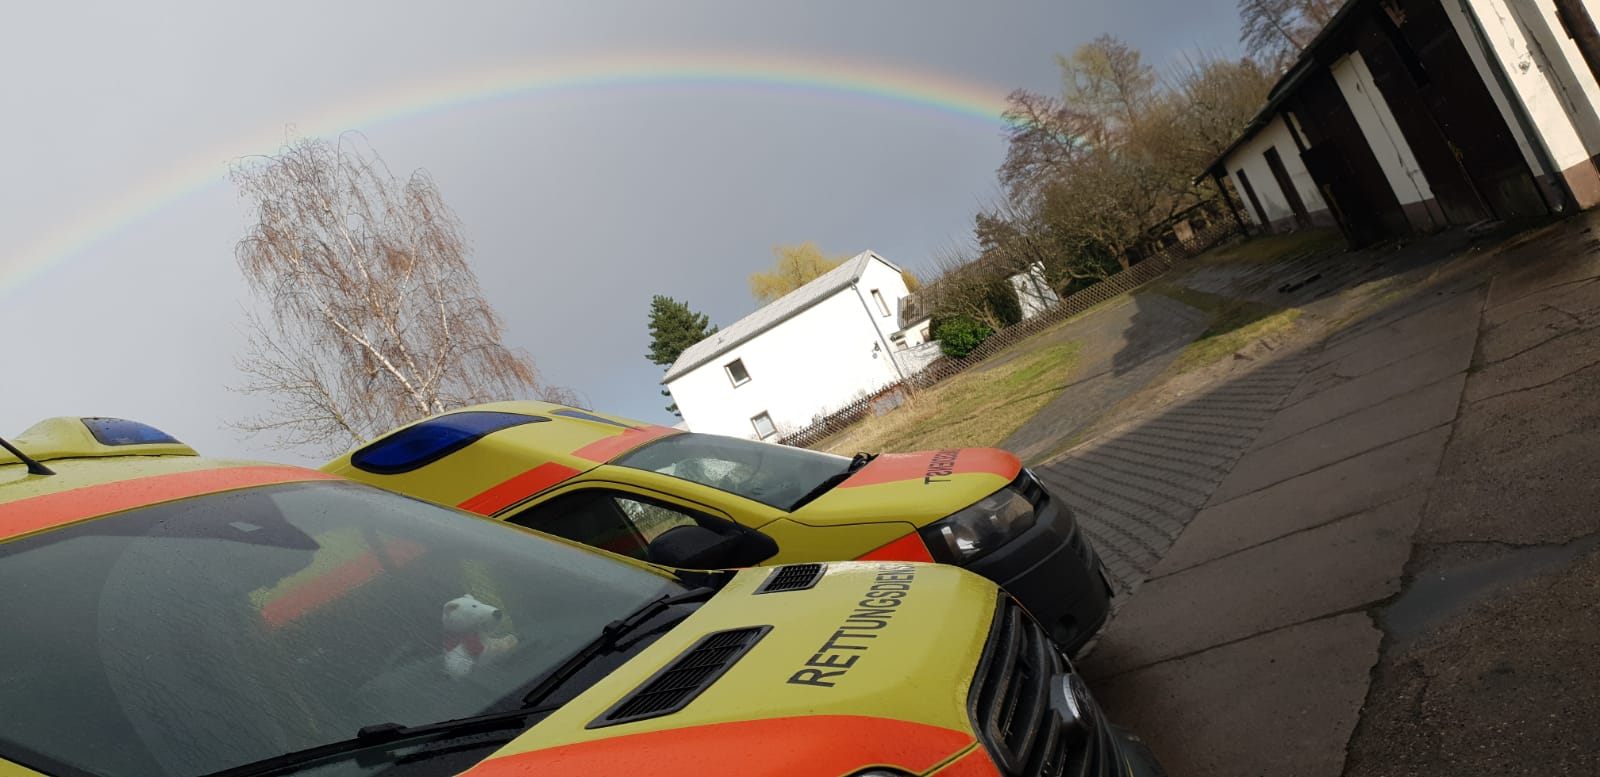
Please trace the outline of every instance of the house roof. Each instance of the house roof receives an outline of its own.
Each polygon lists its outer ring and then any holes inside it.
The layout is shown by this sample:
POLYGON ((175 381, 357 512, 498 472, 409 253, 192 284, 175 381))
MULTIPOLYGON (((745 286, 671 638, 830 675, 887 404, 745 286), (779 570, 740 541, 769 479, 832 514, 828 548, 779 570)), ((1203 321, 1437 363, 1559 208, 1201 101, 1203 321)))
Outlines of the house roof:
POLYGON ((743 343, 769 330, 858 281, 871 261, 876 260, 899 272, 899 267, 871 251, 864 251, 837 267, 684 350, 663 376, 662 382, 666 383, 713 360, 743 343))
POLYGON ((1318 66, 1317 51, 1326 41, 1335 35, 1352 19, 1357 17, 1354 9, 1365 4, 1365 0, 1347 0, 1344 4, 1304 48, 1294 62, 1269 91, 1267 102, 1245 126, 1241 134, 1196 177, 1196 182, 1211 174, 1228 174, 1225 165, 1228 158, 1269 124, 1276 116, 1280 107, 1297 89, 1301 83, 1318 66))

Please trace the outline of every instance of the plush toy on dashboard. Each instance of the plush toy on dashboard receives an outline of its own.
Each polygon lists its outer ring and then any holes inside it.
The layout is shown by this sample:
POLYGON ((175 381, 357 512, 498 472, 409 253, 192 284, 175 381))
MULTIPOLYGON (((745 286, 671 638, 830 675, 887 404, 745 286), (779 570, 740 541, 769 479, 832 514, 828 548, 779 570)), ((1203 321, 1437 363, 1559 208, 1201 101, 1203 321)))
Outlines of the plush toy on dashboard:
POLYGON ((476 666, 487 665, 515 648, 518 640, 515 634, 491 635, 503 625, 502 611, 468 594, 445 603, 443 610, 444 651, 443 658, 445 672, 454 678, 461 678, 472 672, 476 666))

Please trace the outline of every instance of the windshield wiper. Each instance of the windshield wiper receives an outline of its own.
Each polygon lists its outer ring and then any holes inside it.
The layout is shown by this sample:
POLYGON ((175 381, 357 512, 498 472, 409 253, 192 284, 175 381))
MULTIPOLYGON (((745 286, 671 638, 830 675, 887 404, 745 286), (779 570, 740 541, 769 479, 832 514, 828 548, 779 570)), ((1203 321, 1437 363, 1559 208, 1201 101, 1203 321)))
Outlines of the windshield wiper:
POLYGON ((788 512, 793 512, 825 494, 846 480, 877 457, 880 454, 857 452, 846 469, 826 479, 798 499, 788 508, 788 512))
POLYGON ((386 723, 362 727, 353 738, 312 747, 279 755, 212 773, 205 777, 265 777, 297 771, 322 761, 347 758, 363 751, 387 745, 388 749, 419 740, 453 738, 499 730, 509 730, 506 742, 528 728, 527 718, 555 711, 562 705, 526 706, 516 709, 415 726, 405 726, 395 723, 386 723))
POLYGON ((507 742, 528 728, 527 718, 558 710, 563 704, 540 705, 541 701, 595 658, 615 649, 621 639, 675 606, 709 599, 717 593, 715 588, 699 587, 674 595, 665 595, 652 600, 628 615, 606 625, 598 637, 544 677, 523 699, 519 708, 416 726, 406 726, 393 722, 364 726, 352 738, 279 755, 210 774, 205 777, 265 777, 292 772, 321 761, 346 757, 374 748, 388 749, 420 740, 454 738, 500 730, 509 731, 507 742))
POLYGON ((676 595, 665 595, 647 603, 628 615, 604 626, 600 635, 546 675, 523 698, 524 707, 538 704, 594 659, 615 649, 621 638, 663 613, 678 605, 694 602, 703 602, 716 594, 716 588, 698 587, 676 595))

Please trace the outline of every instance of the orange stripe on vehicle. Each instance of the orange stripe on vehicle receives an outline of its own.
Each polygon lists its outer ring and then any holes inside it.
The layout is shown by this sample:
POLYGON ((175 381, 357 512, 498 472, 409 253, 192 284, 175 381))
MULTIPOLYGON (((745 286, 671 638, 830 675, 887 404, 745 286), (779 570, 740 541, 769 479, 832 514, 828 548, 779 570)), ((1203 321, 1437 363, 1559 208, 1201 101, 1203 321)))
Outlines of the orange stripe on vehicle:
MULTIPOLYGON (((386 568, 385 560, 368 551, 316 578, 309 580, 268 603, 261 608, 262 619, 270 626, 277 627, 292 621, 330 602, 370 581, 386 568)), ((403 566, 421 556, 424 548, 420 545, 409 541, 389 540, 384 543, 384 554, 388 563, 396 567, 403 566)))
POLYGON ((869 767, 889 767, 920 774, 972 744, 973 738, 964 732, 905 721, 859 716, 805 716, 763 720, 730 722, 697 727, 650 731, 492 758, 464 773, 464 777, 507 777, 514 775, 650 775, 654 777, 702 777, 707 774, 736 774, 745 777, 792 777, 796 775, 835 777, 869 767))
POLYGON ((619 434, 597 440, 574 451, 573 455, 579 458, 597 462, 606 462, 619 455, 652 440, 679 433, 677 429, 661 426, 650 426, 634 429, 628 429, 619 434))
POLYGON ((938 772, 938 777, 1001 777, 1001 773, 993 761, 982 748, 976 748, 969 753, 938 772))
POLYGON ((312 470, 286 466, 246 466, 179 472, 100 484, 0 504, 0 541, 107 514, 158 503, 211 493, 265 485, 316 480, 341 479, 336 476, 312 470))
POLYGON ((993 474, 1008 481, 1015 478, 1021 470, 1021 461, 1013 454, 1003 450, 990 448, 968 448, 900 454, 882 454, 853 476, 841 484, 840 488, 860 487, 895 482, 916 481, 935 486, 942 479, 965 474, 993 474))
POLYGON ((859 560, 882 561, 909 561, 930 562, 934 560, 925 544, 917 533, 911 533, 859 557, 859 560))
POLYGON ((483 515, 491 515, 524 499, 579 474, 579 470, 554 462, 547 462, 511 478, 460 503, 459 508, 483 515))

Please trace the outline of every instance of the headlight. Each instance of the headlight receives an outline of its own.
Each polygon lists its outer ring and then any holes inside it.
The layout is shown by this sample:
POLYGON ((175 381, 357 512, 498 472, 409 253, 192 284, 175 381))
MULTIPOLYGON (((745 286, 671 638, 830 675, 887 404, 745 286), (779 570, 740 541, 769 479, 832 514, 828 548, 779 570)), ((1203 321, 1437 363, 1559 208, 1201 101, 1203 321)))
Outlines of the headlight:
POLYGON ((1032 505, 1024 496, 1010 488, 1006 488, 951 516, 928 526, 921 531, 924 542, 936 558, 947 563, 966 564, 991 552, 1033 526, 1036 518, 1032 505))

